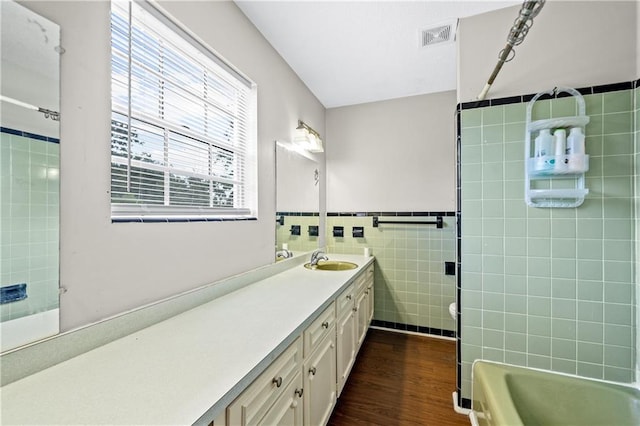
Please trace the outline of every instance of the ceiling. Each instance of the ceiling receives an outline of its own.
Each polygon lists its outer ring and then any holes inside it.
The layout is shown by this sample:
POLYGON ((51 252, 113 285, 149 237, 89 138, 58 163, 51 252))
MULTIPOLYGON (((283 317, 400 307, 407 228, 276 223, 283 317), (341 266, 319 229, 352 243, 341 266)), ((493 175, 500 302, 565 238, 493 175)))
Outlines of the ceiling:
POLYGON ((441 1, 422 0, 406 1, 391 0, 385 1, 255 1, 235 0, 238 6, 299 76, 325 107, 329 108, 456 89, 456 42, 435 44, 428 47, 420 47, 421 30, 445 23, 456 22, 457 18, 470 16, 505 7, 520 4, 520 1, 494 1, 490 0, 464 1, 457 0, 441 1))

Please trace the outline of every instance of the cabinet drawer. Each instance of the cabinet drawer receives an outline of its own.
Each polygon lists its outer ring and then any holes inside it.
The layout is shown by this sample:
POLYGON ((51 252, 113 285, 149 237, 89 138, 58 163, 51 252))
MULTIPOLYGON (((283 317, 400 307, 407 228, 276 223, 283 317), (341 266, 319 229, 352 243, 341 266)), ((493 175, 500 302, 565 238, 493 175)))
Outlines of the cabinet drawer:
POLYGON ((345 312, 352 310, 354 303, 354 284, 352 283, 340 294, 336 300, 336 309, 337 317, 341 317, 345 312))
POLYGON ((332 302, 319 316, 304 332, 304 358, 308 357, 315 349, 322 340, 333 328, 336 319, 334 302, 332 302))
POLYGON ((300 370, 302 363, 302 338, 298 338, 233 402, 227 408, 227 425, 246 425, 258 423, 274 403, 287 388, 291 381, 300 370))

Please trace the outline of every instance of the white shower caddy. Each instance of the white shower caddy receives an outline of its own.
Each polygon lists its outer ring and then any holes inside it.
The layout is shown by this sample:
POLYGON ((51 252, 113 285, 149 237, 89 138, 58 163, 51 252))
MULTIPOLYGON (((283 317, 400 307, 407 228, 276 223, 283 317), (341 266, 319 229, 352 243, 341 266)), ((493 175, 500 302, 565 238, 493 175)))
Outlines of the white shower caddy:
POLYGON ((584 174, 589 168, 589 156, 585 154, 556 155, 533 157, 531 141, 543 129, 551 129, 581 127, 583 135, 590 118, 585 113, 585 104, 584 99, 579 92, 572 88, 557 88, 536 94, 527 105, 525 139, 525 201, 530 207, 563 208, 580 207, 589 191, 585 186, 585 179, 584 174), (543 95, 548 94, 552 96, 560 92, 565 92, 571 94, 577 102, 579 115, 531 121, 532 112, 534 103, 543 95), (531 189, 532 180, 546 180, 550 182, 558 179, 573 179, 575 183, 575 188, 541 189, 531 189))

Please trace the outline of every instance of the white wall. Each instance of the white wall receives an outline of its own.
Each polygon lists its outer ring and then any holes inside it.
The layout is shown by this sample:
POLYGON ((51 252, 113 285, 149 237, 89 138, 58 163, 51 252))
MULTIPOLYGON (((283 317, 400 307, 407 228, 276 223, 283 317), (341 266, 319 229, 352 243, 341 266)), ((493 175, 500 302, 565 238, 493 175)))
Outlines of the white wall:
MULTIPOLYGON (((558 86, 585 87, 633 80, 637 78, 636 40, 637 22, 636 5, 634 1, 569 1, 549 0, 544 6, 523 43, 515 48, 516 55, 514 60, 505 64, 486 98, 497 98, 538 92, 558 86)), ((484 86, 496 63, 499 52, 505 47, 507 34, 519 12, 520 5, 459 20, 458 37, 458 102, 474 101, 484 86)))
POLYGON ((327 212, 377 211, 455 211, 455 115, 456 100, 454 91, 438 93, 337 108, 327 110, 326 162, 327 166, 327 212))
POLYGON ((67 330, 272 262, 274 257, 275 227, 274 139, 291 140, 297 119, 301 119, 324 134, 324 108, 232 2, 161 2, 162 6, 234 65, 258 84, 258 135, 259 221, 251 222, 146 224, 127 223, 112 224, 110 218, 110 45, 109 2, 65 2, 43 1, 22 4, 60 25, 62 42, 66 52, 61 58, 61 258, 60 273, 61 285, 66 291, 61 297, 61 329, 67 330))

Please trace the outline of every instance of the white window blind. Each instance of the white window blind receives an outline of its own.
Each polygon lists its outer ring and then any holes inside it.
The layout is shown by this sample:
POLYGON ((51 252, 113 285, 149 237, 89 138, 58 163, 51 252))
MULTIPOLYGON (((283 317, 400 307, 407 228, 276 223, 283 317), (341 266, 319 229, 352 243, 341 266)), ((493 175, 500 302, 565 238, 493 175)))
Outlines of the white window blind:
POLYGON ((256 215, 256 164, 255 160, 256 134, 255 126, 256 102, 255 87, 241 75, 152 7, 145 3, 113 1, 111 18, 112 50, 111 188, 112 218, 132 218, 159 217, 164 218, 251 217, 256 215))

